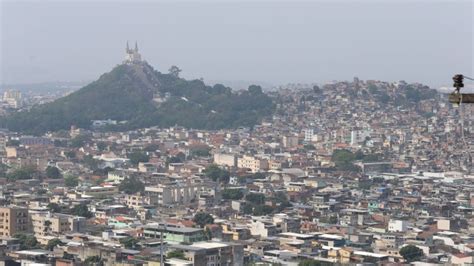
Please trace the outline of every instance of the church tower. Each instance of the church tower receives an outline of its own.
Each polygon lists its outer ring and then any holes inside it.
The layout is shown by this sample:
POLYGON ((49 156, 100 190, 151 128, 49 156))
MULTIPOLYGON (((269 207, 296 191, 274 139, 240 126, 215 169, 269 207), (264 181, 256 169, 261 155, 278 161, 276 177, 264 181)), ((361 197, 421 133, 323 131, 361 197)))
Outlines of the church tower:
POLYGON ((126 47, 126 53, 124 63, 127 64, 134 64, 142 62, 141 55, 138 51, 138 45, 136 41, 135 44, 135 48, 130 50, 128 41, 127 40, 126 47))

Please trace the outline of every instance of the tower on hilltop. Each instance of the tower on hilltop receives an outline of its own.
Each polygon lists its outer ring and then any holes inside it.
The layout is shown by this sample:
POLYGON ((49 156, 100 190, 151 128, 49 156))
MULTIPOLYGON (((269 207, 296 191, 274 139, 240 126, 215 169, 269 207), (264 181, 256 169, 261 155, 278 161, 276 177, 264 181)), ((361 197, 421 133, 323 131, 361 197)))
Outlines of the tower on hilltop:
POLYGON ((126 64, 131 64, 138 63, 142 62, 141 55, 138 51, 138 46, 136 41, 135 44, 135 48, 130 50, 128 41, 127 40, 126 49, 126 54, 124 62, 126 64))

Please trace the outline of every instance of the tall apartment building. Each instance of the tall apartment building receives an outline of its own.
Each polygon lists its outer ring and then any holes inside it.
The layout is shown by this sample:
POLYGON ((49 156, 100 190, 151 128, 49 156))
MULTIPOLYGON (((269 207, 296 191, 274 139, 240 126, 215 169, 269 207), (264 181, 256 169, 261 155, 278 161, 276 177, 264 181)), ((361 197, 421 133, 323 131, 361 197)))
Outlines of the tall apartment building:
POLYGON ((60 236, 66 233, 75 232, 81 232, 85 229, 85 225, 86 219, 82 217, 57 213, 53 214, 49 213, 33 213, 30 217, 32 230, 35 236, 39 239, 46 236, 60 236))
POLYGON ((244 155, 243 157, 238 159, 238 168, 249 169, 254 173, 258 172, 262 170, 268 170, 269 167, 268 160, 265 159, 257 158, 253 156, 244 155))
POLYGON ((358 130, 352 130, 350 134, 350 144, 353 145, 355 145, 364 142, 364 139, 365 141, 368 136, 369 138, 371 133, 370 129, 360 129, 358 130))
POLYGON ((6 207, 0 207, 0 237, 10 237, 17 233, 24 232, 28 231, 28 209, 23 207, 15 206, 10 206, 6 207))
POLYGON ((199 195, 204 192, 207 192, 207 184, 201 183, 188 183, 170 182, 166 182, 153 187, 149 186, 145 187, 145 193, 150 196, 157 197, 158 204, 186 204, 191 202, 191 200, 197 200, 199 195))
POLYGON ((304 132, 305 138, 304 136, 304 141, 309 142, 311 142, 313 139, 314 134, 314 130, 312 129, 305 129, 304 132))
POLYGON ((282 139, 282 143, 285 148, 294 148, 298 146, 298 137, 296 136, 284 136, 282 139))
POLYGON ((214 163, 221 166, 235 167, 237 164, 237 159, 235 154, 229 154, 219 153, 215 153, 214 156, 214 163))

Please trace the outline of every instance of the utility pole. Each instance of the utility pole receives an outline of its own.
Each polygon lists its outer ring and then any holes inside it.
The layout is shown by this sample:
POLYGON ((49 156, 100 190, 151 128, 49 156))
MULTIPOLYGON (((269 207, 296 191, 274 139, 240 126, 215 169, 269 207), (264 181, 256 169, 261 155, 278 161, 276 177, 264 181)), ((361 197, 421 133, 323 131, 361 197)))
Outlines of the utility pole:
MULTIPOLYGON (((160 266, 164 266, 164 249, 163 245, 164 243, 163 238, 164 232, 163 234, 164 229, 163 227, 161 231, 160 229, 160 266)), ((159 227, 161 225, 158 225, 158 229, 159 227)))

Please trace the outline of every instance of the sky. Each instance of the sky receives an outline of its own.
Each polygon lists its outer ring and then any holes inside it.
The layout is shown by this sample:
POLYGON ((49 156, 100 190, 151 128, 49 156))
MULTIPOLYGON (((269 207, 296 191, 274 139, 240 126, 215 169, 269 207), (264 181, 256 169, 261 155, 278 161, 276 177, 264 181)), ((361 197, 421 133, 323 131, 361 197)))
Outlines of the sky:
POLYGON ((133 44, 137 41, 143 58, 159 71, 166 72, 172 64, 179 66, 184 77, 226 81, 258 81, 277 85, 291 83, 322 83, 334 80, 350 80, 354 77, 392 81, 422 82, 434 87, 450 84, 453 74, 458 73, 473 77, 474 47, 474 0, 439 0, 380 0, 286 1, 234 1, 230 0, 214 1, 43 1, 0 0, 0 83, 30 83, 60 81, 92 81, 123 61, 126 40, 133 44))

